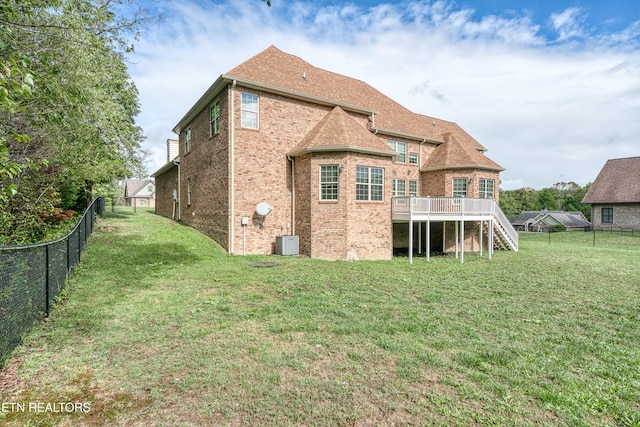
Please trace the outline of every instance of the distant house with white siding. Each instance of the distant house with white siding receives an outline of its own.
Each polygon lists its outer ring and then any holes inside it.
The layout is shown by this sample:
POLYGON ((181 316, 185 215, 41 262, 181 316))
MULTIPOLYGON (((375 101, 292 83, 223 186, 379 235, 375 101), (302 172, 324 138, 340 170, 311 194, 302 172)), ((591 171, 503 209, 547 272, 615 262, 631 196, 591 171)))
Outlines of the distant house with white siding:
POLYGON ((139 179, 127 179, 125 182, 125 191, 124 195, 126 206, 144 207, 148 207, 152 208, 155 207, 155 184, 153 180, 147 179, 137 180, 139 179))

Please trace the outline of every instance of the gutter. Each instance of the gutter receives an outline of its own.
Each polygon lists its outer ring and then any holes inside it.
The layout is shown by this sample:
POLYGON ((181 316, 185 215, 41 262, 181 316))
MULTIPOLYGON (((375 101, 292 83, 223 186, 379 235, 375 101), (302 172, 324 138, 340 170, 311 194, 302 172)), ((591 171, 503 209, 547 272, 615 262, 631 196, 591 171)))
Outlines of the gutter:
POLYGON ((295 159, 291 156, 287 154, 287 158, 291 163, 291 235, 295 235, 295 204, 295 159))
POLYGON ((234 254, 235 234, 234 236, 235 228, 234 226, 235 222, 235 146, 235 102, 234 103, 236 82, 237 81, 233 80, 230 87, 229 93, 230 99, 229 117, 230 125, 230 137, 229 156, 230 192, 229 197, 230 207, 229 230, 229 248, 228 252, 232 255, 234 254))
POLYGON ((376 114, 374 110, 364 108, 302 93, 235 77, 223 74, 214 82, 173 128, 173 132, 179 134, 181 129, 188 124, 209 104, 214 100, 227 84, 231 84, 233 89, 237 85, 270 93, 284 95, 288 97, 300 100, 309 101, 322 105, 331 106, 338 106, 347 111, 362 113, 367 115, 372 114, 376 114))

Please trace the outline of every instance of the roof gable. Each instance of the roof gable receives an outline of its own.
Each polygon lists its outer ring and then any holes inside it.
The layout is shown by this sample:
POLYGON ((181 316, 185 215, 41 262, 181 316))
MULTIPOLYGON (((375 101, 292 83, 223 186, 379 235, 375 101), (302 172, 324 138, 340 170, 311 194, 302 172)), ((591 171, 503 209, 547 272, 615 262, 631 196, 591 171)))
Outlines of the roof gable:
POLYGON ((581 203, 627 203, 640 202, 640 157, 628 157, 630 158, 611 159, 607 161, 593 183, 583 199, 581 203))
POLYGON ((501 171, 505 169, 491 160, 475 148, 461 143, 455 135, 449 133, 444 136, 445 142, 434 149, 433 153, 427 158, 421 170, 430 171, 448 169, 453 169, 468 168, 501 171))
POLYGON ((334 107, 331 111, 327 113, 301 141, 296 145, 290 153, 290 155, 294 156, 309 152, 334 151, 355 151, 391 157, 395 157, 397 155, 395 151, 391 149, 382 141, 354 120, 340 107, 334 107))
POLYGON ((150 184, 154 186, 154 181, 147 179, 140 180, 134 179, 129 179, 125 181, 125 198, 138 197, 150 197, 155 191, 146 191, 148 185, 150 184))

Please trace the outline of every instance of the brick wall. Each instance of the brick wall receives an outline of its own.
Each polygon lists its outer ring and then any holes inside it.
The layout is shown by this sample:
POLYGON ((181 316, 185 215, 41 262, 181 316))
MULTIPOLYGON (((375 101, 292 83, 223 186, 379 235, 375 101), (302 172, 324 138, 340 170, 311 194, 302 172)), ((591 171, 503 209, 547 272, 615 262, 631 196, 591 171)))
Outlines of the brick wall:
MULTIPOLYGON (((235 94, 236 115, 235 120, 235 211, 232 219, 235 233, 235 253, 266 254, 274 253, 276 236, 291 234, 293 229, 292 212, 291 162, 286 156, 292 149, 316 124, 329 111, 329 107, 315 105, 285 98, 280 96, 236 87, 235 94), (259 130, 246 129, 241 126, 240 108, 242 91, 259 95, 259 130), (265 217, 260 217, 255 212, 256 205, 261 202, 267 202, 274 209, 265 217), (240 226, 242 217, 249 217, 249 225, 244 229, 240 226)), ((303 168, 296 163, 296 180, 299 181, 299 170, 303 168)), ((302 210, 305 204, 301 203, 295 207, 302 210)), ((296 228, 296 234, 304 230, 296 228)), ((297 216, 303 212, 295 212, 297 216)))
POLYGON ((640 230, 640 203, 630 203, 628 204, 596 204, 592 205, 591 214, 591 221, 592 227, 596 230, 610 230, 629 229, 640 230), (613 208, 613 223, 602 223, 602 208, 613 208))
MULTIPOLYGON (((173 214, 173 191, 178 189, 178 167, 176 165, 164 173, 155 177, 156 191, 156 213, 166 217, 172 218, 173 214)), ((176 218, 177 216, 177 212, 175 212, 176 218)))
POLYGON ((229 250, 228 238, 229 198, 228 184, 229 180, 228 117, 229 105, 226 88, 219 96, 221 107, 221 132, 215 135, 210 135, 209 109, 205 108, 190 124, 191 134, 191 152, 185 153, 185 128, 181 132, 179 137, 180 163, 180 198, 181 220, 186 224, 194 227, 212 238, 226 250, 229 250), (191 184, 191 196, 189 201, 189 180, 191 184))
MULTIPOLYGON (((392 256, 393 234, 391 215, 392 181, 398 179, 408 180, 419 181, 418 195, 450 196, 452 176, 470 176, 473 171, 437 171, 420 175, 419 164, 409 164, 409 153, 420 153, 419 162, 424 163, 436 145, 380 136, 382 142, 392 139, 408 144, 406 162, 395 162, 389 157, 347 152, 304 154, 295 159, 295 215, 292 209, 292 161, 286 156, 314 126, 330 111, 329 107, 239 87, 224 89, 219 98, 221 105, 221 133, 209 135, 209 109, 205 108, 191 123, 191 153, 185 153, 185 127, 179 137, 180 156, 181 220, 215 239, 227 252, 238 254, 270 254, 274 252, 276 236, 295 233, 300 236, 300 251, 303 255, 326 259, 388 259, 392 256), (355 201, 355 175, 357 165, 384 168, 384 200, 380 202, 355 201), (340 199, 336 202, 319 201, 319 173, 321 164, 338 164, 343 166, 339 184, 340 199), (259 129, 246 129, 241 124, 241 92, 259 95, 259 129), (256 214, 256 204, 267 202, 273 209, 265 218, 256 214), (231 130, 230 109, 233 104, 233 126, 231 130), (189 195, 188 182, 191 182, 191 202, 187 201, 189 195), (248 224, 242 225, 243 218, 248 219, 248 224)), ((369 116, 350 112, 354 120, 365 126, 369 126, 369 116)), ((158 210, 168 214, 170 206, 162 205, 158 210)))

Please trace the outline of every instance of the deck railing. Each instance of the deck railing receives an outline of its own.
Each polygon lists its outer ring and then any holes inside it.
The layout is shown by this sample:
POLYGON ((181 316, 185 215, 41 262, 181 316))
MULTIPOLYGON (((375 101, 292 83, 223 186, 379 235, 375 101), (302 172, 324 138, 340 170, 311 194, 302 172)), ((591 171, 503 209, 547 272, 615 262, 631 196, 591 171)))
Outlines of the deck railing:
POLYGON ((416 220, 423 220, 427 217, 436 220, 440 218, 446 220, 461 220, 468 216, 470 220, 494 219, 494 224, 509 242, 509 246, 516 250, 518 246, 518 235, 494 199, 470 198, 423 197, 394 197, 392 201, 392 219, 406 221, 411 219, 416 220))
POLYGON ((494 199, 466 198, 426 197, 394 197, 392 205, 392 215, 422 215, 449 215, 453 214, 458 215, 485 215, 490 216, 494 214, 496 205, 494 199))

